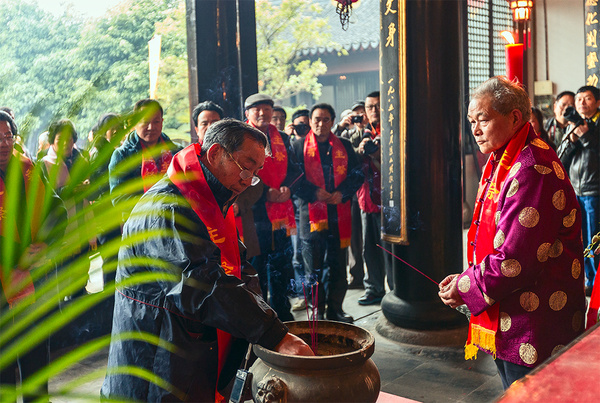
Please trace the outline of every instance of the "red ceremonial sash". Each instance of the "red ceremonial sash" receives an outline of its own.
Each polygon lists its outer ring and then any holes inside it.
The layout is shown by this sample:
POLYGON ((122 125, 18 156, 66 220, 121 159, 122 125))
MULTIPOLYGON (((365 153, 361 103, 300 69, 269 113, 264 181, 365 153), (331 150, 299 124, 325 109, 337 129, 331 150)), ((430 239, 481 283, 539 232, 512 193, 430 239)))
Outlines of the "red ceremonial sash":
MULTIPOLYGON (((316 138, 312 130, 306 136, 304 144, 304 161, 306 177, 308 181, 321 188, 326 189, 325 180, 316 138)), ((328 141, 331 146, 333 167, 334 183, 336 188, 344 181, 347 175, 348 163, 348 156, 345 148, 340 140, 334 135, 330 133, 328 141)), ((338 221, 338 227, 340 239, 340 247, 343 248, 350 246, 351 228, 351 202, 348 201, 337 205, 338 221)), ((321 201, 316 201, 308 206, 309 212, 310 232, 328 230, 328 223, 327 204, 321 201)))
MULTIPOLYGON (((13 269, 9 267, 6 273, 0 262, 0 281, 6 298, 10 308, 14 307, 17 302, 35 293, 35 291, 32 279, 29 270, 17 267, 13 269), (8 277, 4 275, 8 273, 8 277)), ((32 211, 33 215, 30 223, 32 240, 34 239, 39 229, 41 222, 41 215, 45 193, 45 189, 40 179, 35 202, 36 206, 32 211)), ((6 193, 6 185, 0 177, 0 233, 6 239, 8 231, 13 231, 15 240, 21 242, 17 228, 8 228, 2 224, 7 214, 7 208, 5 199, 6 193)), ((29 199, 31 190, 31 178, 34 167, 30 160, 24 157, 17 157, 13 156, 12 158, 20 158, 20 163, 25 186, 26 199, 29 199)))
MULTIPOLYGON (((279 190, 287 175, 288 157, 286 148, 280 133, 274 125, 269 125, 269 135, 271 152, 271 156, 265 158, 264 166, 258 175, 266 186, 279 190)), ((267 201, 265 204, 268 218, 272 224, 273 231, 286 227, 288 236, 296 233, 296 225, 293 204, 291 198, 286 201, 280 203, 267 201)))
POLYGON ((142 161, 141 174, 143 182, 144 192, 150 189, 167 171, 173 157, 171 152, 168 149, 162 138, 160 138, 157 146, 163 146, 159 160, 160 166, 160 172, 153 157, 141 139, 140 142, 142 149, 142 161))
MULTIPOLYGON (((531 127, 527 122, 508 143, 504 152, 494 173, 488 189, 486 180, 491 174, 494 155, 490 155, 483 172, 479 186, 472 222, 468 234, 468 253, 469 259, 473 257, 475 236, 477 238, 477 246, 474 258, 475 264, 479 264, 488 255, 496 253, 493 242, 496 232, 495 216, 497 209, 498 199, 511 169, 524 146, 531 127), (479 226, 475 223, 479 219, 479 226)), ((499 305, 494 304, 479 315, 471 315, 468 338, 465 348, 465 359, 476 358, 478 348, 489 352, 495 357, 496 353, 495 336, 498 329, 499 305)))
MULTIPOLYGON (((363 159, 363 170, 365 174, 365 180, 357 192, 359 207, 364 211, 368 213, 379 213, 381 210, 381 174, 380 170, 369 156, 365 156, 363 159)), ((371 125, 371 129, 369 132, 372 140, 381 134, 380 125, 377 125, 374 129, 371 125)))
MULTIPOLYGON (((204 176, 201 164, 198 158, 201 154, 201 146, 195 142, 175 155, 168 170, 168 176, 189 203, 194 211, 207 228, 212 242, 216 244, 221 253, 221 265, 226 274, 241 278, 241 261, 233 209, 229 209, 225 219, 204 176)), ((232 335, 217 328, 218 348, 218 373, 221 373, 232 343, 232 335)), ((223 397, 217 392, 216 401, 222 401, 223 397)))
MULTIPOLYGON (((598 321, 598 314, 600 307, 600 280, 594 282, 594 284, 590 302, 588 310, 587 317, 586 329, 588 329, 595 325, 598 321)), ((600 270, 600 264, 598 268, 600 270)))

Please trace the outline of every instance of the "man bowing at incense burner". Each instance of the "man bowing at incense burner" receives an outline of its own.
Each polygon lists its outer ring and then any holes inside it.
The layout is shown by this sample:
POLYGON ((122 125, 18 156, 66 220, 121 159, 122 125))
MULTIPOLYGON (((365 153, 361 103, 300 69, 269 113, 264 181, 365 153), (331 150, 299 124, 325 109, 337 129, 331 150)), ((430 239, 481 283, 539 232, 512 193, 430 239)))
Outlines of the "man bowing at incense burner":
POLYGON ((468 233, 468 253, 469 267, 461 274, 450 275, 441 282, 439 296, 445 304, 453 308, 465 304, 472 313, 465 353, 466 359, 476 357, 478 349, 493 355, 505 389, 532 369, 559 351, 582 332, 585 308, 583 265, 583 250, 581 238, 581 213, 575 194, 562 165, 553 150, 537 136, 529 123, 531 104, 525 89, 503 77, 495 77, 488 80, 475 90, 468 108, 468 116, 475 139, 483 153, 491 153, 481 178, 471 226, 468 233))

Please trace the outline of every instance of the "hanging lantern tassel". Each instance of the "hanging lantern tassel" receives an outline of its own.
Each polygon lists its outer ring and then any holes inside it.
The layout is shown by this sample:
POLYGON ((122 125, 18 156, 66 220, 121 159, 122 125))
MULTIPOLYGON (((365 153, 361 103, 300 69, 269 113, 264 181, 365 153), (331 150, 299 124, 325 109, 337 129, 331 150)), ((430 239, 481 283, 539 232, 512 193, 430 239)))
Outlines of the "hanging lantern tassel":
POLYGON ((341 24, 343 30, 348 30, 349 20, 352 13, 352 4, 358 0, 337 0, 336 12, 339 16, 341 24))

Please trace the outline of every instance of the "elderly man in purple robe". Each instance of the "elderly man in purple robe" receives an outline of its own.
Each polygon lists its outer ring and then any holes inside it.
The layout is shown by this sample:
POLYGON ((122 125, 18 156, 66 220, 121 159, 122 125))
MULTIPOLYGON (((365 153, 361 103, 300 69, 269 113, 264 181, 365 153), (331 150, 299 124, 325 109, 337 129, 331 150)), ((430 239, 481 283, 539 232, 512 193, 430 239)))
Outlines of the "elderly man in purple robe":
POLYGON ((581 212, 574 191, 561 163, 551 148, 536 135, 529 122, 531 104, 527 94, 521 86, 502 77, 495 77, 488 80, 475 90, 468 108, 468 116, 476 142, 483 153, 491 153, 481 178, 472 222, 468 235, 468 268, 461 274, 450 275, 440 283, 440 299, 452 309, 465 304, 472 314, 465 352, 466 359, 475 357, 479 348, 493 355, 505 389, 532 369, 559 351, 583 331, 585 307, 583 261, 583 250, 581 238, 581 212))

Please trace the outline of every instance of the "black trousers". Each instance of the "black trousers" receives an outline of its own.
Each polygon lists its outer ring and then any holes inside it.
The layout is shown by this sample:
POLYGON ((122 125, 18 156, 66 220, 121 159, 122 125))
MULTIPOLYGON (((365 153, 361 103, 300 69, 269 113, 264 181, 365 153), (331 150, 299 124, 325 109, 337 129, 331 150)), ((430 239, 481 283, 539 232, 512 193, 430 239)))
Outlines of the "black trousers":
POLYGON ((328 311, 342 311, 342 305, 348 286, 346 274, 346 248, 342 249, 340 246, 340 240, 336 228, 335 231, 330 230, 326 230, 319 232, 312 232, 308 238, 302 239, 302 251, 306 278, 309 285, 315 281, 319 281, 318 292, 318 305, 319 311, 323 313, 326 303, 328 311))
POLYGON ((294 318, 290 311, 291 307, 288 297, 293 291, 291 279, 293 278, 293 268, 292 263, 293 253, 293 249, 290 237, 286 236, 286 229, 281 229, 273 232, 273 242, 274 250, 262 254, 254 257, 250 262, 257 272, 259 277, 259 281, 264 298, 275 311, 282 321, 292 321, 294 318))
POLYGON ((495 359, 496 365, 503 384, 504 390, 508 389, 512 383, 522 378, 530 372, 533 368, 526 367, 499 359, 495 359))

